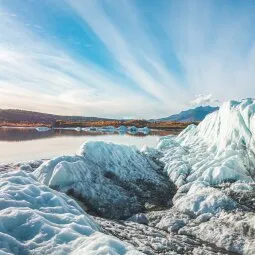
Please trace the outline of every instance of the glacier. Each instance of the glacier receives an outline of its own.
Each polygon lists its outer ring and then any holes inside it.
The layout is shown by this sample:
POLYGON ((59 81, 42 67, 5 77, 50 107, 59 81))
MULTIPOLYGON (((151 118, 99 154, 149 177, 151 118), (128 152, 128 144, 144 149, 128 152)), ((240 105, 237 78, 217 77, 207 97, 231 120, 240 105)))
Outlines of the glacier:
POLYGON ((218 111, 209 115, 197 126, 191 125, 177 136, 171 135, 160 139, 157 148, 143 148, 142 152, 149 157, 162 164, 165 172, 178 188, 173 198, 173 205, 165 210, 146 212, 142 217, 142 224, 138 224, 140 215, 131 218, 131 222, 127 221, 118 223, 102 219, 96 219, 102 226, 112 234, 120 237, 136 246, 146 254, 243 254, 250 255, 255 254, 255 185, 254 181, 255 167, 255 151, 254 147, 255 131, 255 100, 247 99, 239 102, 235 101, 225 102, 218 111), (138 234, 139 242, 134 239, 138 234))
POLYGON ((174 204, 179 210, 188 212, 197 215, 205 213, 216 213, 222 210, 231 210, 238 208, 239 204, 215 186, 225 183, 239 182, 234 187, 249 190, 253 189, 248 183, 254 183, 255 167, 255 100, 247 99, 240 102, 232 101, 224 103, 219 110, 208 115, 198 126, 192 125, 189 126, 177 136, 162 137, 157 147, 160 159, 164 164, 164 170, 179 189, 173 198, 174 204))
POLYGON ((241 181, 250 182, 254 181, 255 175, 255 101, 251 99, 247 99, 240 102, 232 101, 223 104, 219 111, 214 112, 208 115, 198 126, 192 125, 188 127, 180 134, 176 137, 171 136, 162 138, 157 148, 165 154, 162 160, 166 165, 165 168, 171 180, 179 187, 185 184, 195 181, 204 181, 210 184, 216 184, 229 181, 241 181))
POLYGON ((46 186, 41 184, 35 179, 33 175, 22 171, 0 172, 1 185, 0 192, 1 197, 0 202, 0 254, 84 254, 99 255, 106 254, 114 255, 119 254, 141 254, 132 247, 132 246, 122 242, 114 237, 108 236, 100 232, 100 226, 88 215, 79 206, 75 201, 64 194, 53 190, 46 186))
POLYGON ((88 141, 83 144, 76 156, 61 156, 44 163, 33 172, 34 176, 44 184, 52 188, 66 193, 81 201, 90 213, 110 218, 127 218, 136 213, 146 210, 146 208, 161 207, 168 206, 175 191, 175 187, 163 173, 161 165, 140 151, 134 146, 114 144, 109 142, 97 141, 88 141))
POLYGON ((177 136, 171 135, 160 138, 157 148, 145 147, 140 150, 135 147, 99 141, 94 142, 86 141, 74 156, 61 156, 46 161, 30 162, 11 166, 20 169, 19 171, 10 170, 7 165, 0 167, 1 191, 0 210, 0 246, 5 254, 43 254, 81 254, 124 254, 173 255, 180 254, 209 255, 234 254, 255 255, 255 99, 246 99, 239 102, 233 101, 224 103, 219 110, 210 114, 198 125, 190 125, 177 136))

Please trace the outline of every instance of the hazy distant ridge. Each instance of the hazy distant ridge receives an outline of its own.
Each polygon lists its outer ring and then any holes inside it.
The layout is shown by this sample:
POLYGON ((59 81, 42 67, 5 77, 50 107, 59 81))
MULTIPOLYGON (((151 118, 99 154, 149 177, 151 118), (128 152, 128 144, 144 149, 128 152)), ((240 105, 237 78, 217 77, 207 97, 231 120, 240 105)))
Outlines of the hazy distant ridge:
POLYGON ((19 122, 40 123, 50 124, 54 123, 56 120, 71 121, 94 121, 107 120, 109 119, 103 118, 92 117, 74 116, 66 116, 50 114, 37 112, 29 111, 14 109, 0 109, 0 121, 3 122, 19 122))
MULTIPOLYGON (((115 120, 113 119, 95 117, 73 116, 69 116, 57 115, 45 113, 30 111, 15 109, 0 109, 0 122, 5 123, 3 122, 10 123, 18 123, 22 122, 31 123, 39 123, 52 124, 57 121, 68 121, 72 122, 87 121, 100 121, 115 120)), ((219 109, 219 107, 201 106, 196 108, 183 111, 178 114, 172 115, 168 117, 158 119, 154 119, 150 121, 165 121, 188 122, 193 122, 202 121, 206 115, 219 109)))
POLYGON ((175 114, 164 118, 158 119, 158 121, 172 121, 183 122, 202 121, 208 114, 213 112, 219 109, 219 107, 205 106, 199 106, 199 107, 180 112, 179 114, 175 114))

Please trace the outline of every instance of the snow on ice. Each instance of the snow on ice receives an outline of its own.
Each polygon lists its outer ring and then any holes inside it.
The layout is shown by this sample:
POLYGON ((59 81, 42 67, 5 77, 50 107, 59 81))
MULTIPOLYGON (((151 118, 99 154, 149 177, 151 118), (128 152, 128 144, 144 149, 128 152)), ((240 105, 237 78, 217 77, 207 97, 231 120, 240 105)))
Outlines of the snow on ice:
POLYGON ((81 148, 77 156, 62 156, 49 161, 41 165, 34 173, 34 174, 39 181, 57 190, 60 190, 75 197, 79 200, 84 203, 88 210, 102 216, 110 218, 127 218, 138 212, 142 211, 147 207, 167 206, 171 201, 172 196, 175 192, 175 186, 169 182, 168 178, 163 173, 161 166, 157 165, 155 161, 141 152, 134 146, 121 145, 97 141, 83 143, 81 148))
POLYGON ((91 217, 86 214, 78 205, 75 201, 64 194, 53 190, 44 185, 38 183, 35 179, 33 175, 22 171, 13 171, 6 173, 7 172, 0 173, 1 182, 0 219, 0 242, 1 254, 85 254, 101 254, 109 254, 113 255, 120 254, 139 254, 134 248, 110 236, 100 233, 100 228, 91 217))

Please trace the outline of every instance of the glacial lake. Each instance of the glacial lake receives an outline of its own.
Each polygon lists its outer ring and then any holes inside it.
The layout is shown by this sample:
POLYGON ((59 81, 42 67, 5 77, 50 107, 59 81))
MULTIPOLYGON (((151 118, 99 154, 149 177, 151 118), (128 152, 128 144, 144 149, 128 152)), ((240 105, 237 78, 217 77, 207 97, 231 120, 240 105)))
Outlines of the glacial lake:
POLYGON ((52 130, 40 132, 33 128, 2 128, 0 130, 0 163, 12 163, 30 161, 28 160, 49 159, 61 155, 72 155, 76 153, 81 145, 86 141, 107 141, 121 144, 134 145, 141 149, 144 146, 156 146, 158 142, 159 137, 171 134, 171 131, 152 131, 148 134, 138 133, 132 134, 124 133, 126 134, 99 132, 93 132, 70 130, 52 130))

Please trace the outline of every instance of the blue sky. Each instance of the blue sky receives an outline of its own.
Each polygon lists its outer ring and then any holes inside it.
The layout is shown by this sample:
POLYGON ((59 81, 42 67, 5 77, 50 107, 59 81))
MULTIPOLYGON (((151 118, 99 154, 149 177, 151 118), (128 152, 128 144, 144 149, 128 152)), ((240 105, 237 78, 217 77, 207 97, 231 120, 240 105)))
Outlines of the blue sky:
POLYGON ((79 114, 88 116, 148 118, 166 116, 184 109, 203 104, 219 104, 223 101, 255 96, 255 1, 221 0, 171 0, 24 0, 0 0, 0 108, 18 108, 62 114, 79 114))

